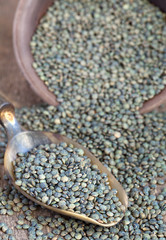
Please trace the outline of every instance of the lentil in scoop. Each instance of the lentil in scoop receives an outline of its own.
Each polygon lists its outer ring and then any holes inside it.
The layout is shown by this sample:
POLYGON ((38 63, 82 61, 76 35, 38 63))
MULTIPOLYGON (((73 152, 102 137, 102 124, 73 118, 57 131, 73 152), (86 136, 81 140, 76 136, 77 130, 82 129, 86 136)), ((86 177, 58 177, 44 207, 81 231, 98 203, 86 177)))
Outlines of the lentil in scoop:
POLYGON ((97 165, 91 165, 91 161, 88 157, 84 155, 84 150, 76 148, 72 145, 68 145, 64 142, 59 144, 41 145, 38 147, 25 154, 20 153, 17 157, 14 168, 16 179, 15 183, 32 196, 44 203, 53 207, 82 214, 102 223, 108 223, 114 221, 119 221, 123 216, 125 208, 121 203, 117 196, 117 190, 110 187, 107 175, 106 173, 100 173, 97 165))

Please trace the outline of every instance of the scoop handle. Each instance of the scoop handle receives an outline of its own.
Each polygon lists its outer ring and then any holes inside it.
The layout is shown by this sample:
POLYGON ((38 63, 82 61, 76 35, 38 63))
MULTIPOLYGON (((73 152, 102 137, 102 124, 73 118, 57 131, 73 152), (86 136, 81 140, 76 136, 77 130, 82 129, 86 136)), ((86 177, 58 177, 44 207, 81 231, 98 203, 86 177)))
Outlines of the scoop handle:
POLYGON ((6 101, 6 100, 1 97, 0 98, 0 123, 4 128, 7 134, 8 140, 8 141, 10 140, 16 135, 20 132, 22 131, 20 126, 16 118, 15 117, 15 109, 13 105, 11 103, 7 102, 6 101))

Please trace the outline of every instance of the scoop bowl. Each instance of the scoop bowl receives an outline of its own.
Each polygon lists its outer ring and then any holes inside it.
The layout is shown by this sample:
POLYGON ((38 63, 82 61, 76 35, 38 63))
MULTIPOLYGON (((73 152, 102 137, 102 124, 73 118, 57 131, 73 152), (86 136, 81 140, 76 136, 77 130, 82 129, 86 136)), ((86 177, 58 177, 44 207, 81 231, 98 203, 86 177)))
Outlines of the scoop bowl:
POLYGON ((106 173, 108 177, 109 181, 110 187, 117 190, 117 196, 122 204, 125 206, 124 212, 126 211, 128 204, 128 198, 126 193, 122 186, 102 163, 85 148, 73 140, 59 134, 48 132, 30 131, 26 131, 21 128, 15 117, 15 113, 13 104, 8 103, 3 103, 0 107, 0 121, 1 125, 5 128, 8 138, 8 142, 4 158, 4 164, 5 170, 7 174, 11 180, 16 189, 28 198, 36 203, 45 207, 60 214, 66 215, 72 217, 91 223, 106 227, 112 226, 118 223, 121 219, 118 221, 113 221, 107 224, 101 223, 91 218, 84 215, 53 207, 42 202, 37 200, 22 189, 17 185, 15 183, 16 177, 15 179, 14 171, 13 162, 16 158, 18 153, 25 153, 38 146, 53 143, 57 144, 62 142, 66 142, 68 144, 72 144, 74 147, 83 149, 85 154, 91 161, 91 163, 97 165, 101 173, 106 173))

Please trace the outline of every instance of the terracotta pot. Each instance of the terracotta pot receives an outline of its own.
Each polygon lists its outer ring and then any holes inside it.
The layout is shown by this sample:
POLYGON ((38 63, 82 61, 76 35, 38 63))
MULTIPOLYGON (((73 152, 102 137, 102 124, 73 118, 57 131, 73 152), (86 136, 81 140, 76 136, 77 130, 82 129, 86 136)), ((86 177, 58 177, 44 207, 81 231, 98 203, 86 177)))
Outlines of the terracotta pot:
MULTIPOLYGON (((49 91, 45 84, 40 79, 35 71, 32 66, 33 61, 33 57, 30 50, 30 44, 31 38, 38 24, 40 19, 44 14, 48 8, 53 2, 53 0, 20 0, 17 9, 15 16, 13 28, 13 39, 15 55, 18 63, 22 72, 29 83, 36 93, 44 100, 48 103, 55 106, 58 105, 55 95, 49 91)), ((141 114, 152 111, 154 109, 159 106, 166 101, 166 88, 153 98, 144 103, 143 107, 139 110, 141 114)))

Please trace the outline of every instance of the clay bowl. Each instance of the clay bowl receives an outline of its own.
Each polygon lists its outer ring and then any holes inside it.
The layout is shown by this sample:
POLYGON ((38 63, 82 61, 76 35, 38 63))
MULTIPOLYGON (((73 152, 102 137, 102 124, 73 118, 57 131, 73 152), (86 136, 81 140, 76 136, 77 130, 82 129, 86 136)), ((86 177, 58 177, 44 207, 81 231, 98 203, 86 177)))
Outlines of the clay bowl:
MULTIPOLYGON (((19 66, 25 77, 30 84, 34 91, 46 102, 54 106, 58 105, 55 95, 49 91, 45 84, 40 79, 35 71, 32 66, 33 58, 30 49, 30 44, 31 38, 38 24, 40 19, 45 13, 48 8, 53 2, 53 0, 20 0, 16 11, 13 28, 13 39, 15 55, 19 66)), ((166 87, 161 92, 151 99, 144 103, 143 107, 140 109, 140 113, 143 114, 151 111, 159 106, 165 102, 166 102, 166 87)))

